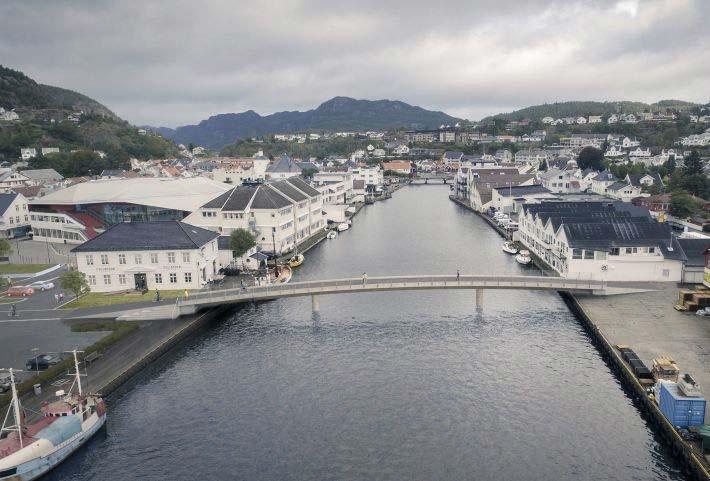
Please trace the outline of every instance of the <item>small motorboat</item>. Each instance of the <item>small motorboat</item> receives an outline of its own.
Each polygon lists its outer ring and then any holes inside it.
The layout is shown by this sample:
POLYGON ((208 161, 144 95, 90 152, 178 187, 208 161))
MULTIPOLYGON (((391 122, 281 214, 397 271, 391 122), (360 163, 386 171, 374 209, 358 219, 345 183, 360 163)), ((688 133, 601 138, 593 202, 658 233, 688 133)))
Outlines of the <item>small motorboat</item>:
POLYGON ((276 269, 269 272, 269 278, 272 283, 287 283, 291 280, 292 274, 292 268, 287 264, 283 265, 278 265, 276 269))
POLYGON ((509 254, 514 255, 518 253, 518 250, 513 242, 509 241, 507 241, 503 243, 502 248, 503 251, 509 254))
POLYGON ((327 239, 334 239, 336 238, 338 234, 337 231, 333 230, 330 230, 326 236, 327 239))
POLYGON ((529 265, 532 261, 529 250, 521 250, 515 257, 515 259, 519 264, 524 265, 529 265))
POLYGON ((304 254, 296 254, 290 258, 288 262, 288 265, 293 268, 297 267, 303 264, 303 263, 305 259, 303 255, 304 254))
POLYGON ((342 232, 349 229, 350 228, 350 224, 345 222, 338 225, 337 230, 338 232, 342 232))

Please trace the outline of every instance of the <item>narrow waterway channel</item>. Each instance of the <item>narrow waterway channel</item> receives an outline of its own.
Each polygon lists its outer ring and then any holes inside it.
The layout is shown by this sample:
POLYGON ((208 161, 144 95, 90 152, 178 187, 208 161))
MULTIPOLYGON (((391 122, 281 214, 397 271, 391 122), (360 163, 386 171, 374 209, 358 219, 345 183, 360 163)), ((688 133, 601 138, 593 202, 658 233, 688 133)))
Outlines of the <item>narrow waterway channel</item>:
MULTIPOLYGON (((54 480, 404 480, 651 480, 684 479, 666 449, 660 444, 560 298, 552 292, 486 291, 479 307, 472 291, 436 291, 432 292, 391 292, 320 297, 320 317, 312 317, 310 299, 285 299, 237 309, 231 317, 218 321, 111 397, 107 429, 47 478, 54 480)), ((407 186, 387 201, 366 207, 355 219, 352 229, 310 250, 295 278, 312 279, 367 275, 444 274, 518 273, 524 270, 500 250, 501 239, 480 219, 447 200, 448 186, 407 186)))

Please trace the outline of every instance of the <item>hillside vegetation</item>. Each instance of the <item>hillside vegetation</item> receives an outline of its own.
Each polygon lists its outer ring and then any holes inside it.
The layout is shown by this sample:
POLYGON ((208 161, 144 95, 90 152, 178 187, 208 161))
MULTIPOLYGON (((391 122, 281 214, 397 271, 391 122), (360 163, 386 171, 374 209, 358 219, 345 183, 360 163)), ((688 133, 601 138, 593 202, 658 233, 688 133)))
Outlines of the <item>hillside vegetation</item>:
POLYGON ((0 66, 0 106, 8 110, 14 109, 20 117, 20 121, 0 121, 0 159, 12 162, 19 158, 21 148, 34 147, 39 153, 42 147, 57 147, 62 152, 44 157, 40 155, 30 161, 30 168, 54 168, 67 177, 92 173, 97 174, 105 168, 124 168, 129 165, 128 161, 132 156, 141 159, 166 157, 177 153, 177 148, 172 142, 158 135, 141 135, 137 128, 118 117, 106 107, 91 98, 70 90, 39 84, 20 72, 0 66), (107 155, 103 159, 95 151, 102 151, 107 155), (73 116, 75 120, 69 120, 68 116, 73 116))
POLYGON ((496 118, 511 120, 518 120, 526 118, 533 119, 538 119, 548 116, 555 118, 595 115, 608 115, 619 112, 630 113, 649 111, 660 111, 668 109, 684 111, 699 108, 700 104, 678 100, 662 100, 653 104, 648 104, 640 102, 625 101, 611 102, 579 101, 560 102, 531 106, 508 113, 503 113, 492 116, 486 117, 484 121, 496 118))

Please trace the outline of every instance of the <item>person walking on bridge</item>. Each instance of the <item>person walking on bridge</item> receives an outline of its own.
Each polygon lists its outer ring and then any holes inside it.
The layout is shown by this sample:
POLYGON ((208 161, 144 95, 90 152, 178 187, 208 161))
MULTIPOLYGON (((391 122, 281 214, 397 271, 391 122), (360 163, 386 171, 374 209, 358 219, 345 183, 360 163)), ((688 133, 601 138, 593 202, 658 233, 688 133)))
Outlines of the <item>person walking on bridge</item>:
POLYGON ((362 278, 363 282, 363 286, 366 285, 367 281, 367 273, 365 272, 363 272, 362 278))
POLYGON ((457 282, 460 281, 460 273, 458 269, 457 268, 456 277, 457 282))

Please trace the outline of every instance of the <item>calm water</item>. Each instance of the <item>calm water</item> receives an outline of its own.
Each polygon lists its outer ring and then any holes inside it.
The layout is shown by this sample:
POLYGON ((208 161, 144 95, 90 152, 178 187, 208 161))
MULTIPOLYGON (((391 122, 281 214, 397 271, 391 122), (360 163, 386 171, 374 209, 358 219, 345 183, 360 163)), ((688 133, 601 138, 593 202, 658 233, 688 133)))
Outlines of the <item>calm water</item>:
MULTIPOLYGON (((147 372, 110 399, 110 417, 106 431, 49 477, 54 480, 467 480, 644 480, 683 479, 667 452, 657 441, 560 298, 553 293, 486 291, 479 311, 472 290, 322 296, 320 320, 312 319, 309 298, 281 300, 240 309, 179 349, 171 358, 147 372)), ((499 249, 501 240, 479 219, 447 200, 447 186, 413 186, 396 193, 393 199, 365 208, 356 218, 352 230, 311 250, 297 278, 309 279, 385 274, 453 273, 521 272, 521 268, 499 249)))

